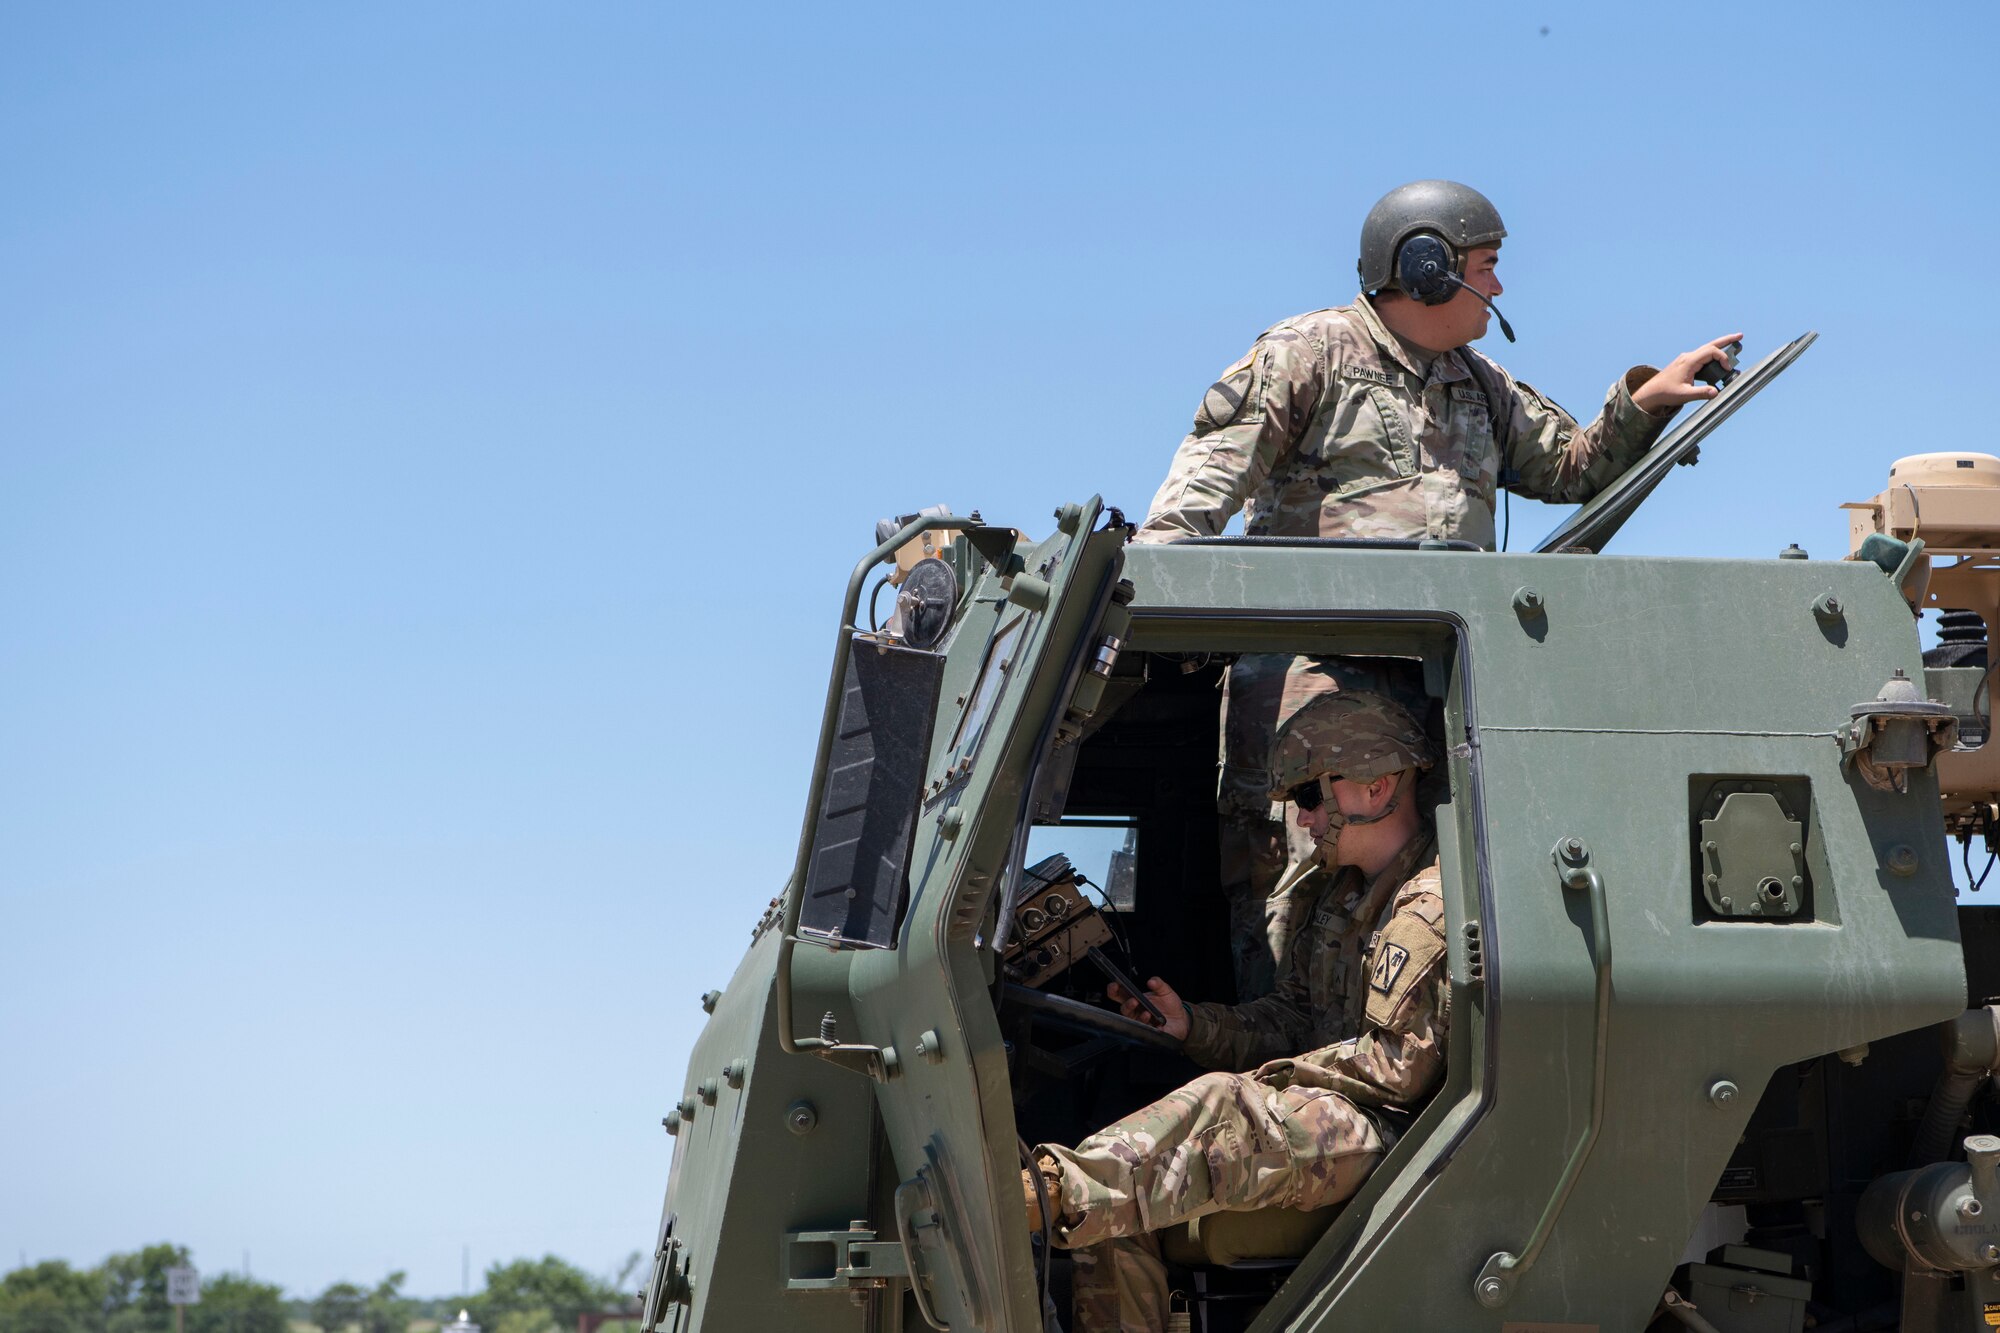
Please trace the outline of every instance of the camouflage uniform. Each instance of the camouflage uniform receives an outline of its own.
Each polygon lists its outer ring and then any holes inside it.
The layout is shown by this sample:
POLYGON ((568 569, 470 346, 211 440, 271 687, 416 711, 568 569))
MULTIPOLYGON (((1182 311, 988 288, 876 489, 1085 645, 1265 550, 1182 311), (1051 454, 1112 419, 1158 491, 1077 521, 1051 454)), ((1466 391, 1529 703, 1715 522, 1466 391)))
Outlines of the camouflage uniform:
MULTIPOLYGON (((1060 1219, 1053 1241, 1076 1251, 1074 1333, 1132 1333, 1163 1328, 1169 1292, 1156 1230, 1215 1212, 1278 1207, 1313 1209, 1340 1203, 1355 1193, 1393 1141, 1393 1131, 1367 1107, 1412 1108, 1432 1090, 1442 1072, 1448 1019, 1443 907, 1434 860, 1397 892, 1366 956, 1369 984, 1354 998, 1365 1007, 1359 1035, 1288 1058, 1270 1059, 1248 1074, 1209 1073, 1070 1149, 1045 1144, 1037 1155, 1054 1163, 1060 1219)), ((1243 1025, 1223 1030, 1211 1022, 1211 1042, 1254 1055, 1269 1049, 1278 1032, 1298 1032, 1290 1013, 1242 1006, 1243 1025)), ((1399 884, 1409 864, 1403 857, 1375 879, 1380 891, 1399 884)))
POLYGON ((1222 706, 1218 794, 1220 883, 1227 904, 1236 999, 1247 1000, 1270 993, 1288 958, 1291 942, 1323 876, 1304 865, 1312 850, 1311 840, 1289 823, 1266 789, 1271 745, 1278 728, 1305 704, 1323 695, 1366 689, 1389 695, 1421 718, 1427 704, 1412 664, 1394 659, 1296 657, 1286 654, 1245 654, 1229 667, 1222 706))
MULTIPOLYGON (((1388 331, 1365 295, 1349 306, 1299 316, 1274 326, 1207 392, 1137 539, 1148 541, 1217 534, 1247 501, 1245 531, 1251 535, 1460 539, 1493 547, 1495 494, 1505 471, 1510 489, 1534 498, 1580 503, 1594 495, 1649 449, 1666 422, 1634 405, 1630 392, 1656 372, 1636 366, 1611 386, 1598 419, 1585 429, 1557 405, 1468 346, 1430 356, 1388 331), (1494 411, 1505 414, 1496 437, 1494 411)), ((1293 915, 1279 888, 1298 858, 1287 850, 1288 829, 1254 785, 1276 724, 1325 681, 1324 658, 1286 669, 1287 658, 1241 658, 1227 677, 1221 787, 1221 880, 1228 898, 1239 999, 1267 992, 1293 915)))
POLYGON ((1313 312, 1276 324, 1207 392, 1138 536, 1142 541, 1217 534, 1247 501, 1245 531, 1251 535, 1459 539, 1491 549, 1494 541, 1494 504, 1503 469, 1492 412, 1501 411, 1510 489, 1540 500, 1586 502, 1641 456, 1667 421, 1637 408, 1630 393, 1657 372, 1636 366, 1612 385, 1599 418, 1583 429, 1566 411, 1468 346, 1440 353, 1424 364, 1425 354, 1387 330, 1365 295, 1349 306, 1313 312))

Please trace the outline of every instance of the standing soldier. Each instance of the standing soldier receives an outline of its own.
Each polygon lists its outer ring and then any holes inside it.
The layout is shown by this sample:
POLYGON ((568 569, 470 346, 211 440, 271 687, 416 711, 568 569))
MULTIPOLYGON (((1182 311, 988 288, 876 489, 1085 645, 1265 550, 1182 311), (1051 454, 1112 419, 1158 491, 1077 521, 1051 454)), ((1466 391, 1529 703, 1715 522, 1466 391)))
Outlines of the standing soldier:
MULTIPOLYGON (((1494 270, 1505 226, 1485 196, 1454 181, 1428 180, 1400 186, 1375 203, 1363 224, 1358 265, 1361 293, 1351 304, 1298 316, 1273 326, 1206 392, 1137 538, 1145 542, 1218 535, 1240 509, 1250 536, 1459 540, 1493 548, 1496 492, 1502 487, 1540 500, 1580 503, 1590 499, 1646 452, 1678 406, 1719 392, 1694 376, 1711 361, 1728 362, 1731 333, 1676 357, 1662 370, 1636 365, 1612 383, 1598 417, 1585 427, 1549 399, 1467 345, 1485 334, 1502 286, 1494 270)), ((1268 990, 1294 916, 1279 890, 1296 852, 1258 787, 1277 727, 1305 698, 1342 688, 1353 668, 1330 660, 1245 656, 1232 667, 1225 693, 1220 789, 1222 882, 1228 897, 1240 995, 1268 990)), ((1382 688, 1379 673, 1357 682, 1382 688)))
MULTIPOLYGON (((1384 695, 1353 691, 1314 699, 1289 722, 1279 739, 1266 787, 1273 798, 1294 801, 1317 858, 1331 872, 1275 993, 1244 1005, 1187 1005, 1158 977, 1148 983, 1149 995, 1194 1059, 1214 1067, 1254 1072, 1207 1074, 1071 1148, 1043 1144, 1033 1157, 1042 1180, 1023 1173, 1029 1228, 1039 1230, 1046 1199, 1054 1244, 1076 1251, 1074 1333, 1163 1328, 1169 1290, 1156 1231, 1220 1210, 1323 1208, 1351 1197, 1393 1142, 1400 1112, 1416 1110, 1442 1077, 1446 1038, 1445 937, 1433 833, 1414 791, 1419 770, 1431 762, 1431 746, 1413 717, 1384 695), (1333 942, 1354 937, 1345 912, 1375 927, 1368 951, 1350 958, 1333 942)), ((1132 1017, 1139 1005, 1114 988, 1132 1017)))

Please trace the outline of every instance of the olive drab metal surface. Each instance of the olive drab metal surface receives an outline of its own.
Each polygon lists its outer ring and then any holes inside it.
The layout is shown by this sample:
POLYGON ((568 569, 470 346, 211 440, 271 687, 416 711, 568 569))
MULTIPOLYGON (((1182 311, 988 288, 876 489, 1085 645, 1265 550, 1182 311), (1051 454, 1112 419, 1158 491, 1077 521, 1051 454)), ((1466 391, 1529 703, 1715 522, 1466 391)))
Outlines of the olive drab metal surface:
POLYGON ((1079 675, 1120 566, 1124 530, 1093 532, 1101 507, 1096 499, 1058 511, 1058 531, 975 583, 968 608, 946 644, 942 701, 911 861, 911 899, 896 950, 856 956, 850 978, 856 1040, 895 1050, 894 1073, 874 1088, 892 1164, 894 1228, 907 1239, 920 1302, 940 1328, 1034 1328, 1033 1271, 1019 1215, 1015 1134, 1004 1054, 976 935, 992 897, 1017 862, 1032 774, 1079 675))
MULTIPOLYGON (((1128 545, 1117 511, 1065 505, 1046 540, 938 510, 889 523, 850 580, 794 877, 758 923, 733 977, 700 993, 707 1018, 663 1127, 676 1141, 642 1322, 645 1332, 1046 1333, 1038 1285, 1049 1282, 1058 1322, 1077 1252, 1031 1246, 1020 1142, 1071 1145, 1195 1076, 1174 1043, 1106 1008, 1101 975, 1050 943, 1056 867, 1065 933, 1082 931, 1085 843, 1101 849, 1104 915, 1085 937, 1136 977, 1164 976, 1188 999, 1228 1001, 1230 947, 1216 820, 1217 707, 1227 669, 1251 654, 1337 658, 1405 672, 1441 758, 1418 790, 1435 835, 1449 1005, 1442 1084, 1396 1120, 1394 1141, 1348 1202, 1294 1229, 1254 1212, 1212 1214, 1170 1239, 1171 1317, 1210 1333, 1310 1333, 1397 1328, 1533 1333, 1839 1327, 1958 1333, 2000 1314, 2000 909, 1954 902, 1949 839, 2000 841, 2000 785, 1984 618, 2000 605, 2000 458, 1955 453, 1900 459, 1887 491, 1856 509, 1853 559, 1811 560, 1794 546, 1758 559, 1580 557, 1287 540, 1128 545), (888 560, 945 569, 880 632, 856 627, 864 577, 888 560), (1919 644, 1917 606, 1979 612, 1938 658, 1919 644)), ((1655 467, 1622 500, 1566 529, 1601 543, 1659 477, 1655 467)), ((1286 1149, 1271 1139, 1190 1151, 1231 1171, 1286 1149)), ((1735 405, 1806 345, 1802 339, 1724 391, 1735 405)))

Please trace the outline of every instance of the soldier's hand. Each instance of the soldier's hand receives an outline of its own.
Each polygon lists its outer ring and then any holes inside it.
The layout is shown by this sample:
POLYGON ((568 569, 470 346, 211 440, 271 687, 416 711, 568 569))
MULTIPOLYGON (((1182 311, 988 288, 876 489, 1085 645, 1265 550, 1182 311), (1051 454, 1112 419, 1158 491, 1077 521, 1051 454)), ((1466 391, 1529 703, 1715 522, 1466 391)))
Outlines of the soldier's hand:
POLYGON ((1678 356, 1632 393, 1633 400, 1640 409, 1654 415, 1663 415, 1688 402, 1713 398, 1721 391, 1717 386, 1701 382, 1696 376, 1708 363, 1720 360, 1727 366, 1733 365, 1733 358, 1726 346, 1733 342, 1740 343, 1743 334, 1735 333, 1722 336, 1678 356))
MULTIPOLYGON (((1159 977, 1151 977, 1146 984, 1147 997, 1166 1019, 1163 1030, 1177 1040, 1184 1040, 1191 1029, 1186 1007, 1176 992, 1159 977)), ((1107 996, 1120 1006, 1121 1013, 1127 1018, 1154 1026, 1159 1026, 1133 996, 1120 985, 1113 983, 1107 986, 1107 996)))

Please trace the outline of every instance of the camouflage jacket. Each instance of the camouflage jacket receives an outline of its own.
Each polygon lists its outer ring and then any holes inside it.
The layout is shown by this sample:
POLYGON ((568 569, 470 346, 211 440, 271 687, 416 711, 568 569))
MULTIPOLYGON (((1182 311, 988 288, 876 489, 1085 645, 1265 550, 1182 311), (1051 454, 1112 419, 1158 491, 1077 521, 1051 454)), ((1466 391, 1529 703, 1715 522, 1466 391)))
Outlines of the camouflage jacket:
POLYGON ((1315 870, 1303 871, 1296 891, 1315 893, 1291 942, 1284 976, 1271 994, 1234 1006, 1206 1003, 1187 1006, 1191 1026, 1183 1047, 1191 1059, 1209 1068, 1242 1071, 1346 1040, 1362 1031, 1366 1006, 1374 993, 1363 981, 1377 959, 1373 951, 1384 932, 1377 929, 1392 907, 1398 888, 1421 881, 1436 889, 1436 870, 1418 871, 1435 863, 1434 833, 1426 827, 1371 881, 1350 867, 1336 874, 1315 870))
POLYGON ((1637 408, 1630 394, 1656 371, 1636 366, 1611 386, 1599 417, 1584 429, 1558 405, 1467 346, 1436 355, 1428 369, 1383 324, 1365 295, 1351 305, 1302 315, 1275 325, 1209 389, 1138 534, 1139 541, 1217 535, 1246 502, 1248 535, 1459 539, 1491 549, 1495 542, 1494 505, 1504 470, 1511 490, 1536 499, 1580 503, 1595 495, 1640 457, 1657 438, 1666 421, 1637 408))
POLYGON ((1360 1032, 1346 1040, 1296 1056, 1266 1062, 1254 1072, 1258 1081, 1274 1085, 1329 1088, 1359 1105, 1411 1107, 1429 1093, 1443 1069, 1449 1021, 1449 999, 1443 907, 1435 861, 1396 892, 1387 921, 1371 944, 1365 1008, 1360 1032))

